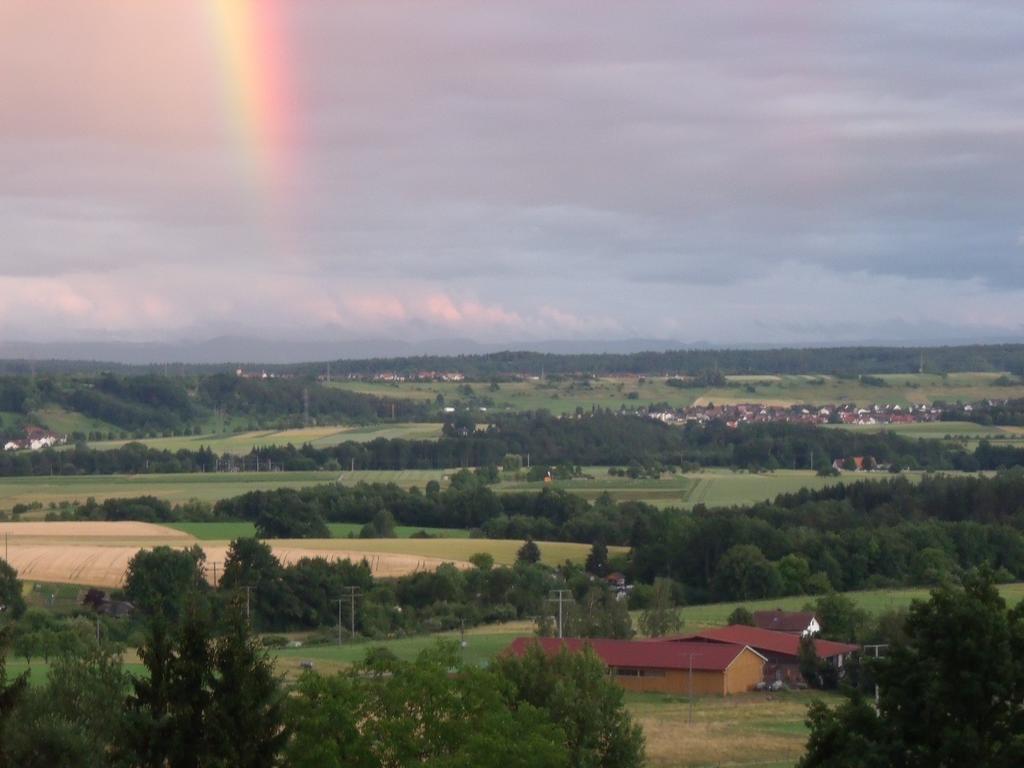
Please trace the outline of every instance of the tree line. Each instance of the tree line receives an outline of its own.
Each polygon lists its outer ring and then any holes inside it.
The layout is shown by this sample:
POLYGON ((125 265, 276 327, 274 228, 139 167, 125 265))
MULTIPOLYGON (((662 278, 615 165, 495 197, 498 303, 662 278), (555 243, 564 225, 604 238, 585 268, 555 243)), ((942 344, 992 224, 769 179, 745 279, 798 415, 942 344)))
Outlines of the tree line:
POLYGON ((972 452, 939 440, 909 439, 891 432, 869 433, 785 423, 751 424, 732 429, 720 422, 672 427, 650 419, 597 410, 562 419, 545 412, 495 416, 483 430, 465 425, 466 419, 448 421, 444 435, 438 440, 377 439, 365 442, 349 441, 330 447, 282 445, 253 448, 247 455, 216 454, 208 448, 168 450, 132 443, 111 450, 96 450, 81 442, 68 449, 0 453, 0 476, 214 472, 267 469, 288 471, 395 470, 524 465, 616 466, 633 464, 659 471, 663 468, 727 467, 746 470, 805 469, 829 472, 835 460, 864 455, 892 468, 973 471, 997 469, 1024 464, 1024 448, 987 445, 972 452))
MULTIPOLYGON (((1024 372, 1024 345, 1017 344, 932 347, 886 347, 868 346, 821 348, 735 349, 687 349, 626 354, 558 354, 521 351, 511 351, 480 355, 428 356, 331 361, 331 370, 338 375, 373 375, 379 373, 394 373, 409 376, 421 371, 458 371, 470 379, 480 381, 523 374, 645 374, 649 375, 682 374, 693 376, 709 371, 718 371, 723 374, 826 374, 855 377, 862 374, 917 373, 923 367, 927 373, 990 371, 1024 372)), ((323 363, 295 366, 280 366, 281 370, 295 370, 316 375, 324 370, 323 363)))

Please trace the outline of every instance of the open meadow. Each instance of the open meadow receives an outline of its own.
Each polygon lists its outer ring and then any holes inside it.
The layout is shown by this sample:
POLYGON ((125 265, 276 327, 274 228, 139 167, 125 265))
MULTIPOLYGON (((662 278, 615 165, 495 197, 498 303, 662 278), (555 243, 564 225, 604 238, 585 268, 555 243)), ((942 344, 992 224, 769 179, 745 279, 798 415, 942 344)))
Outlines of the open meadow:
MULTIPOLYGON (((395 483, 404 488, 415 486, 422 488, 431 480, 444 481, 447 470, 391 470, 346 472, 322 471, 279 472, 241 472, 117 475, 33 476, 0 478, 0 511, 9 511, 14 505, 37 503, 45 506, 82 502, 91 497, 98 500, 149 495, 176 504, 194 499, 211 503, 251 491, 284 488, 298 489, 320 484, 340 482, 349 485, 361 482, 395 483)), ((26 519, 41 519, 46 513, 46 508, 27 512, 26 519)))
POLYGON ((989 440, 1000 446, 1024 446, 1024 427, 1016 426, 998 426, 956 421, 940 421, 908 424, 830 425, 826 428, 840 429, 871 434, 883 432, 888 432, 912 439, 935 439, 953 442, 972 452, 982 440, 989 440))
MULTIPOLYGON (((53 505, 82 503, 90 497, 99 500, 150 495, 176 504, 195 499, 211 503, 251 491, 281 488, 302 488, 325 483, 394 483, 403 488, 424 487, 433 480, 445 487, 453 470, 358 471, 352 472, 325 472, 195 473, 185 474, 12 477, 0 478, 0 512, 9 511, 17 504, 42 504, 26 514, 24 519, 43 519, 53 505)), ((688 508, 701 503, 711 507, 749 504, 772 499, 779 494, 795 492, 802 488, 818 489, 835 484, 890 477, 883 473, 849 473, 834 477, 822 477, 809 470, 780 470, 758 473, 711 468, 691 473, 665 474, 660 478, 633 479, 609 475, 607 467, 585 467, 583 477, 546 483, 517 480, 507 472, 501 482, 491 487, 497 492, 538 492, 545 487, 563 489, 592 501, 606 492, 616 501, 643 501, 656 506, 688 508)), ((906 471, 901 476, 916 482, 925 475, 921 472, 906 471)))
POLYGON ((577 408, 637 408, 663 402, 677 408, 710 403, 722 404, 752 402, 784 406, 793 404, 890 403, 904 406, 916 403, 951 402, 1024 397, 1024 383, 1005 386, 996 383, 1002 373, 952 373, 944 376, 937 374, 889 374, 876 377, 884 382, 884 386, 867 385, 858 379, 823 375, 788 375, 726 376, 726 386, 706 388, 679 388, 666 385, 666 377, 628 375, 597 377, 562 377, 555 379, 504 382, 494 391, 486 383, 422 382, 389 382, 340 381, 332 383, 334 387, 386 397, 434 402, 439 394, 449 403, 467 399, 465 387, 469 385, 475 398, 490 400, 489 408, 498 411, 520 411, 546 409, 556 414, 573 412, 577 408))
POLYGON ((218 454, 229 453, 238 455, 247 454, 254 449, 268 446, 303 445, 307 443, 319 448, 329 447, 345 442, 367 442, 378 439, 434 440, 440 438, 442 425, 438 423, 397 423, 390 422, 363 426, 321 426, 280 430, 262 430, 231 433, 212 433, 200 435, 173 437, 145 438, 137 440, 90 441, 89 446, 99 450, 119 448, 130 442, 139 442, 155 449, 174 451, 183 449, 197 450, 201 447, 208 448, 218 454))
MULTIPOLYGON (((684 623, 684 630, 723 626, 727 625, 729 615, 738 607, 744 607, 752 611, 780 609, 793 611, 802 610, 804 606, 814 602, 815 598, 811 596, 788 596, 768 599, 686 606, 680 610, 684 623)), ((914 600, 927 600, 931 591, 926 588, 897 588, 888 589, 857 591, 844 593, 871 617, 887 611, 909 607, 914 600)), ((1024 582, 999 585, 999 592, 1011 607, 1024 600, 1024 582)))

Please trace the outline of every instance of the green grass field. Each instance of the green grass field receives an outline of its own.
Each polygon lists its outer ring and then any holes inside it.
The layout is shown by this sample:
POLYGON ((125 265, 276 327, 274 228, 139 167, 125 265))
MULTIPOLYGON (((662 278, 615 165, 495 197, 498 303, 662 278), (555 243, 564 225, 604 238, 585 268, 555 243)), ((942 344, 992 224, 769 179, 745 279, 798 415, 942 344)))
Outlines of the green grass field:
MULTIPOLYGON (((447 485, 445 478, 455 470, 406 470, 390 471, 255 473, 211 473, 144 475, 12 477, 0 479, 0 510, 8 510, 18 503, 41 502, 45 508, 28 514, 25 519, 42 519, 49 504, 83 502, 90 497, 98 499, 150 495, 175 503, 196 499, 211 502, 250 491, 280 488, 298 488, 337 481, 349 486, 358 483, 394 483, 404 488, 423 487, 432 479, 447 485)), ((619 501, 644 501, 657 506, 689 508, 699 503, 714 507, 754 503, 805 487, 819 489, 831 484, 889 477, 883 474, 849 474, 834 478, 820 477, 808 470, 783 470, 758 474, 717 469, 678 475, 665 474, 663 478, 634 480, 610 476, 605 467, 586 467, 586 477, 552 483, 552 487, 563 488, 591 500, 606 492, 619 501)), ((493 488, 498 492, 539 492, 545 484, 511 480, 507 478, 493 488)), ((924 475, 918 472, 904 472, 903 476, 916 481, 924 475)))
MULTIPOLYGON (((405 488, 416 486, 422 488, 431 480, 442 482, 448 472, 444 470, 406 470, 402 471, 361 471, 340 473, 327 471, 301 472, 194 473, 180 474, 16 477, 0 478, 0 510, 8 510, 16 504, 38 501, 45 506, 65 502, 83 502, 90 497, 98 499, 151 495, 175 503, 196 499, 212 502, 255 490, 268 490, 278 488, 302 488, 322 483, 341 482, 347 485, 359 482, 393 482, 405 488)), ((45 515, 46 509, 28 515, 26 519, 40 518, 45 515)))
POLYGON ((74 432, 87 433, 91 431, 114 432, 120 432, 119 428, 107 422, 87 416, 78 412, 70 411, 55 405, 51 405, 32 413, 28 419, 54 432, 62 434, 70 434, 74 432))
MULTIPOLYGON (((728 616, 738 607, 743 606, 753 611, 780 608, 787 610, 799 610, 809 603, 813 603, 816 598, 808 596, 792 596, 764 600, 688 606, 681 609, 684 622, 684 630, 727 625, 728 616)), ((909 607, 913 600, 927 600, 931 591, 925 588, 911 588, 907 589, 876 590, 845 593, 870 615, 874 616, 887 610, 909 607)), ((1024 599, 1024 583, 1013 583, 999 586, 1000 593, 1010 606, 1015 605, 1024 599)))
MULTIPOLYGON (((363 660, 368 650, 377 647, 385 647, 402 660, 412 660, 422 651, 436 646, 439 640, 459 643, 460 633, 456 631, 379 642, 361 641, 355 643, 343 641, 341 645, 332 644, 280 649, 273 652, 279 671, 292 679, 301 670, 300 663, 311 660, 318 671, 325 673, 339 670, 363 660)), ((466 663, 479 666, 485 665, 512 642, 514 638, 530 631, 518 632, 496 631, 487 632, 478 630, 465 633, 466 645, 460 651, 466 663)))
MULTIPOLYGON (((255 537, 255 526, 251 523, 239 522, 241 523, 226 522, 228 523, 175 523, 168 526, 193 536, 201 541, 221 541, 255 537)), ((395 531, 398 538, 408 538, 420 531, 424 531, 432 536, 443 538, 469 538, 469 531, 464 529, 453 529, 407 526, 396 526, 395 531)), ((354 523, 329 523, 328 527, 333 538, 346 538, 351 535, 358 536, 362 526, 354 523)))
POLYGON ((974 451, 982 440, 992 440, 996 446, 1024 447, 1024 427, 983 425, 970 422, 929 422, 925 423, 893 425, 838 425, 829 427, 869 433, 890 432, 909 438, 937 439, 954 443, 968 451, 974 451))
MULTIPOLYGON (((366 442, 380 438, 388 439, 433 440, 441 436, 441 423, 388 423, 365 426, 328 426, 281 430, 248 431, 239 433, 141 439, 137 441, 156 449, 175 451, 183 449, 196 450, 201 447, 206 447, 217 453, 247 454, 254 448, 290 444, 298 446, 308 443, 320 448, 333 446, 347 441, 366 442)), ((89 446, 100 450, 119 448, 132 440, 92 441, 89 446)))
MULTIPOLYGON (((617 376, 575 380, 510 382, 501 384, 497 391, 491 391, 486 384, 470 384, 476 396, 493 400, 492 410, 515 411, 545 409, 557 414, 571 412, 578 407, 588 410, 593 406, 605 408, 634 408, 664 402, 674 407, 683 407, 698 403, 724 403, 753 402, 786 405, 797 403, 830 404, 849 402, 860 404, 891 403, 905 406, 914 403, 931 403, 937 400, 970 402, 990 398, 1024 398, 1024 385, 999 386, 994 383, 1000 373, 959 373, 946 376, 931 374, 894 374, 880 376, 889 386, 867 386, 856 379, 843 379, 831 376, 793 375, 767 376, 728 376, 726 387, 701 389, 681 389, 668 386, 664 377, 617 376)), ((386 397, 433 402, 440 393, 449 404, 466 398, 460 391, 463 385, 451 382, 406 382, 395 384, 370 382, 344 381, 332 383, 335 387, 386 397)))

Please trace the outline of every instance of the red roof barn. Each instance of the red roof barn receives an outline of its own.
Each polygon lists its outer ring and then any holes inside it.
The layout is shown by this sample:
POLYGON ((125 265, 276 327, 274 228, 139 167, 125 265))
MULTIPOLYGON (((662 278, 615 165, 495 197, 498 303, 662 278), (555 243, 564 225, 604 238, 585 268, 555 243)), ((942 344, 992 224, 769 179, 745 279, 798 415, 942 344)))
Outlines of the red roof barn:
POLYGON ((667 692, 685 695, 690 689, 692 668, 692 692, 700 694, 726 695, 750 690, 764 678, 765 657, 743 644, 710 644, 706 642, 638 641, 595 639, 567 639, 522 637, 514 640, 506 652, 522 657, 531 646, 537 646, 550 656, 561 652, 579 652, 589 648, 603 661, 618 683, 628 690, 647 692, 667 692))

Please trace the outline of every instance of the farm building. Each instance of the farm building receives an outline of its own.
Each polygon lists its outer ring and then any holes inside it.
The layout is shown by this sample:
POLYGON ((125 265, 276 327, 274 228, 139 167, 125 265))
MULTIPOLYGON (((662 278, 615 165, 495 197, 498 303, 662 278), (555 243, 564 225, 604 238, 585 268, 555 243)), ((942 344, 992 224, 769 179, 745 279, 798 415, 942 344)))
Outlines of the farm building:
POLYGON ((821 627, 813 612, 788 612, 781 609, 766 611, 755 611, 753 615, 754 625, 758 628, 798 635, 816 635, 821 631, 821 627))
POLYGON ((589 639, 566 639, 524 637, 515 639, 506 652, 522 656, 530 646, 537 644, 550 656, 562 651, 577 652, 590 647, 606 665, 610 674, 624 688, 631 691, 685 694, 690 691, 691 667, 692 666, 692 692, 704 695, 728 695, 752 690, 763 678, 766 659, 761 654, 743 645, 695 642, 640 641, 589 639))
MULTIPOLYGON (((799 659, 801 635, 775 631, 742 625, 732 625, 674 638, 670 641, 690 646, 696 643, 736 645, 747 646, 765 658, 764 677, 765 682, 781 681, 789 683, 803 682, 799 659)), ((838 669, 842 668, 846 658, 861 649, 856 645, 819 639, 813 639, 814 647, 818 657, 838 669)))

